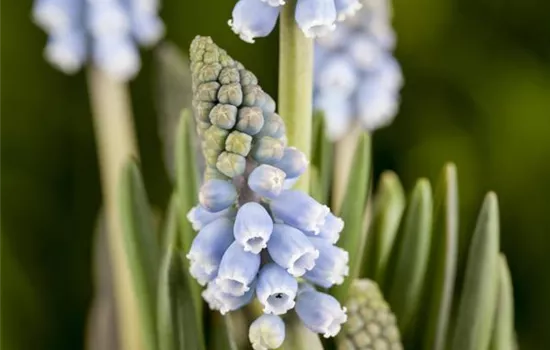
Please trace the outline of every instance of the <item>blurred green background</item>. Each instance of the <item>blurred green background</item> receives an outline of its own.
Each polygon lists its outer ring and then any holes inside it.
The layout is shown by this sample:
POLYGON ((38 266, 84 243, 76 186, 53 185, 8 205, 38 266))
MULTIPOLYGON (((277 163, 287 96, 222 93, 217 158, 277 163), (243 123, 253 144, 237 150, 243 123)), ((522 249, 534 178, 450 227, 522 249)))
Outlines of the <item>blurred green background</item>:
MULTIPOLYGON (((407 83, 402 92, 401 112, 392 126, 376 134, 374 140, 374 161, 376 174, 387 168, 396 170, 408 189, 419 175, 435 179, 444 161, 456 161, 459 170, 462 232, 471 232, 484 192, 494 190, 498 193, 501 206, 502 248, 509 260, 515 288, 516 324, 521 349, 550 349, 550 276, 550 44, 550 2, 530 0, 519 1, 485 0, 394 0, 395 26, 398 36, 397 56, 403 68, 407 83)), ((1 233, 1 313, 2 349, 78 349, 83 347, 87 313, 92 297, 92 234, 101 199, 96 155, 84 72, 70 78, 51 68, 41 57, 46 35, 30 22, 31 1, 2 1, 1 24, 1 192, 2 210, 1 233)), ((276 97, 277 65, 277 39, 275 34, 250 46, 237 39, 226 25, 234 0, 165 0, 162 14, 168 29, 167 38, 184 50, 196 34, 213 36, 217 43, 257 74, 265 90, 276 97)), ((145 179, 151 201, 158 209, 165 206, 170 187, 162 162, 154 105, 152 53, 145 52, 142 72, 130 85, 145 179)))

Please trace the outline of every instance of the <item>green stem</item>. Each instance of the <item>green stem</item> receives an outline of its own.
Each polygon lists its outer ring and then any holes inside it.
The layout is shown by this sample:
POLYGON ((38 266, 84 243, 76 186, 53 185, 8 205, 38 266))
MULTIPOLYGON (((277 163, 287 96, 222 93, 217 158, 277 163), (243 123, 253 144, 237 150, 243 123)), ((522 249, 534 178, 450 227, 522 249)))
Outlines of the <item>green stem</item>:
MULTIPOLYGON (((305 37, 295 22, 294 15, 296 0, 289 0, 282 8, 280 16, 279 78, 279 113, 285 121, 289 145, 293 146, 304 152, 309 160, 310 156, 312 126, 313 50, 313 41, 305 37)), ((295 188, 309 192, 309 171, 301 176, 295 188)))
POLYGON ((108 243, 113 273, 113 281, 117 320, 117 327, 119 331, 119 348, 123 350, 139 350, 143 348, 143 344, 141 340, 137 307, 137 297, 131 287, 130 272, 123 246, 122 226, 118 202, 118 187, 121 170, 130 156, 138 157, 135 138, 129 94, 126 85, 114 80, 103 72, 91 67, 88 72, 88 81, 100 167, 104 207, 105 208, 108 231, 108 243))

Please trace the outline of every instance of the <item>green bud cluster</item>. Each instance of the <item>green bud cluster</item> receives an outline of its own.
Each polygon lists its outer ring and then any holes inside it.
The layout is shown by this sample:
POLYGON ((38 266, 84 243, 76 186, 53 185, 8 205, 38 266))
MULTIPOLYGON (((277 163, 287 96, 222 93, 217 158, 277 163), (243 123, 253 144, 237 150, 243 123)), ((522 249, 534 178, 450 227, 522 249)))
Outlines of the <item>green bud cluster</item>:
POLYGON ((276 103, 258 84, 258 80, 253 73, 245 69, 243 65, 231 58, 226 51, 214 44, 211 38, 197 36, 193 41, 190 48, 191 67, 193 83, 193 107, 197 131, 201 138, 202 151, 206 162, 205 178, 226 179, 245 174, 247 158, 259 163, 274 164, 282 158, 286 144, 286 134, 283 120, 276 112, 276 103))
POLYGON ((346 305, 348 314, 348 320, 344 325, 343 329, 338 338, 338 350, 402 350, 403 348, 400 339, 400 334, 396 323, 396 319, 384 298, 377 284, 373 281, 366 279, 354 280, 350 289, 350 296, 346 305))

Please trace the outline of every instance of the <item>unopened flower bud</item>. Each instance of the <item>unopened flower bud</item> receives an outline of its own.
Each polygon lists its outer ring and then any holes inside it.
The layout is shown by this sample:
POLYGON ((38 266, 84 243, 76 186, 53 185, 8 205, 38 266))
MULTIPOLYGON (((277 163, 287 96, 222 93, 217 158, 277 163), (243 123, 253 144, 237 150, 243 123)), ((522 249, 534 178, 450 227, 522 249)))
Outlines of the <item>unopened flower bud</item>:
POLYGON ((280 317, 274 315, 264 314, 257 319, 250 325, 249 332, 249 340, 254 350, 262 350, 277 349, 282 345, 285 338, 285 325, 283 321, 280 317))
POLYGON ((203 155, 206 162, 208 166, 210 166, 215 167, 219 156, 221 154, 221 150, 210 148, 204 148, 203 151, 203 155))
POLYGON ((211 212, 218 212, 227 208, 235 202, 237 198, 237 192, 235 187, 231 182, 220 180, 209 180, 202 185, 199 192, 199 201, 204 208, 211 212))
POLYGON ((218 80, 222 85, 228 85, 234 83, 239 83, 240 81, 240 73, 238 69, 234 67, 227 67, 222 69, 219 75, 218 80))
POLYGON ((215 125, 211 125, 204 133, 203 138, 203 147, 206 149, 212 149, 218 151, 224 150, 225 146, 225 141, 229 133, 230 132, 215 125))
POLYGON ((210 112, 209 118, 212 124, 217 126, 223 129, 228 129, 226 130, 232 129, 235 124, 237 120, 237 113, 238 111, 236 106, 229 104, 217 104, 210 112))
POLYGON ((259 107, 240 107, 238 114, 238 120, 236 126, 237 129, 241 131, 250 135, 256 135, 261 130, 264 125, 264 119, 262 109, 259 107))
MULTIPOLYGON (((204 179, 205 181, 217 179, 218 180, 229 180, 229 178, 225 175, 220 172, 215 166, 215 164, 208 164, 205 168, 204 175, 204 179)), ((216 161, 217 163, 217 158, 216 161)))
POLYGON ((217 97, 220 103, 231 104, 235 106, 240 106, 243 101, 243 92, 240 83, 230 83, 232 84, 222 85, 219 91, 217 97))
POLYGON ((277 197, 282 191, 285 178, 285 173, 278 168, 267 164, 262 164, 253 170, 250 174, 248 180, 248 184, 251 189, 262 197, 270 198, 271 199, 277 197))
POLYGON ((198 231, 208 224, 220 218, 224 217, 231 218, 235 217, 236 211, 234 207, 230 207, 216 213, 213 213, 207 210, 200 205, 197 205, 188 212, 186 217, 191 224, 194 230, 198 231))
POLYGON ((198 74, 198 80, 202 82, 210 82, 215 81, 217 80, 219 75, 222 68, 220 64, 216 62, 216 63, 209 64, 203 65, 198 74))
POLYGON ((239 71, 240 77, 240 81, 243 86, 248 85, 256 85, 258 84, 258 80, 256 76, 251 72, 249 70, 243 69, 239 71))
POLYGON ((325 222, 327 216, 330 211, 328 207, 319 203, 314 199, 305 193, 300 191, 292 190, 285 190, 269 204, 275 218, 282 221, 287 224, 306 232, 312 232, 318 234, 325 222))
POLYGON ((268 137, 279 138, 285 134, 286 130, 284 122, 280 116, 276 113, 265 113, 264 116, 264 122, 263 126, 257 136, 259 137, 270 136, 268 137))
POLYGON ((216 167, 220 172, 229 177, 232 178, 236 176, 241 175, 244 173, 246 165, 246 161, 245 157, 235 153, 225 151, 220 154, 217 161, 216 167))
POLYGON ((220 89, 220 84, 217 82, 206 82, 208 83, 203 83, 198 86, 196 91, 195 98, 196 99, 200 101, 210 102, 214 102, 217 101, 218 90, 220 89))
POLYGON ((274 164, 279 161, 282 157, 284 153, 284 145, 282 141, 278 139, 266 136, 259 139, 254 145, 251 153, 253 158, 257 161, 261 163, 274 164))
POLYGON ((235 153, 245 157, 249 154, 252 146, 252 136, 236 130, 230 133, 227 138, 225 144, 225 149, 229 152, 235 153))
POLYGON ((296 305, 296 312, 306 327, 314 332, 322 334, 326 338, 333 337, 339 333, 343 323, 347 321, 346 308, 342 308, 338 301, 330 295, 311 290, 307 290, 298 294, 296 305))
POLYGON ((207 122, 209 122, 209 115, 215 104, 211 102, 208 102, 195 100, 194 102, 193 100, 193 105, 195 113, 195 118, 200 121, 207 122))
POLYGON ((285 172, 287 178, 295 178, 300 176, 306 170, 309 163, 304 153, 294 147, 286 147, 284 151, 283 158, 274 165, 285 172))

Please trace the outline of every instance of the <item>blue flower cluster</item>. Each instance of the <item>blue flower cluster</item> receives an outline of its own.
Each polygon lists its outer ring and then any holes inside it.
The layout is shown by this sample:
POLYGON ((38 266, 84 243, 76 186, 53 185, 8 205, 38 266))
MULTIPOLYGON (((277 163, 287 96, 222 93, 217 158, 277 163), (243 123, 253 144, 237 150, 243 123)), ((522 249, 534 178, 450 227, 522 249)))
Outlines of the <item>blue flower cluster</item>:
POLYGON ((403 78, 399 64, 391 54, 395 44, 395 35, 391 25, 391 6, 388 0, 362 0, 363 8, 353 17, 344 22, 332 33, 316 41, 314 57, 315 61, 314 82, 314 108, 324 111, 328 136, 333 140, 341 139, 356 123, 365 129, 371 131, 390 124, 398 111, 399 99, 399 91, 403 84, 403 78))
POLYGON ((348 272, 348 253, 335 245, 344 226, 343 221, 331 213, 328 207, 319 203, 304 192, 293 190, 292 186, 308 167, 306 156, 295 148, 286 146, 285 128, 282 119, 274 113, 275 105, 272 99, 260 89, 254 76, 215 45, 210 38, 197 37, 192 43, 190 53, 193 78, 195 115, 206 166, 203 183, 199 192, 199 204, 188 213, 187 218, 198 232, 187 255, 190 262, 190 273, 205 289, 201 295, 211 308, 224 314, 250 303, 255 297, 262 304, 264 314, 250 326, 249 337, 254 349, 269 349, 278 347, 284 339, 284 325, 280 317, 293 309, 308 328, 327 337, 336 335, 347 318, 345 310, 332 296, 317 291, 304 281, 326 288, 342 283, 348 272))
MULTIPOLYGON (((357 10, 361 8, 361 4, 359 0, 297 0, 295 11, 295 18, 296 22, 306 37, 312 38, 325 35, 334 30, 336 26, 336 22, 354 14, 357 10)), ((281 7, 285 5, 285 0, 239 0, 233 10, 232 19, 228 22, 234 32, 239 35, 241 39, 252 44, 256 37, 264 37, 271 33, 275 26, 281 7)))
POLYGON ((90 55, 95 65, 119 80, 126 80, 134 76, 140 68, 140 58, 135 42, 147 46, 154 44, 164 35, 164 26, 157 14, 159 5, 157 0, 35 0, 33 11, 34 21, 50 35, 45 51, 45 57, 52 64, 66 73, 74 73, 79 70, 90 55))

